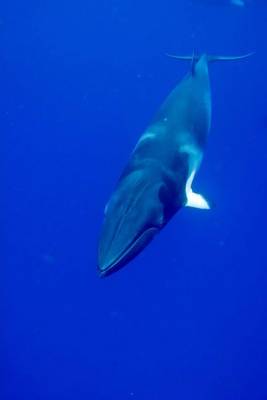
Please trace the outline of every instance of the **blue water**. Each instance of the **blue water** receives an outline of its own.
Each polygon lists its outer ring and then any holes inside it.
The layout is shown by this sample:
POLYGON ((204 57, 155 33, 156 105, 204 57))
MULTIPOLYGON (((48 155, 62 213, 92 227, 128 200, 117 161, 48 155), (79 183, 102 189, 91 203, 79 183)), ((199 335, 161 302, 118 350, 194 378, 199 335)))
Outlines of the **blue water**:
POLYGON ((0 12, 0 79, 1 179, 2 261, 0 276, 0 400, 173 400, 267 400, 267 299, 266 210, 267 82, 266 75, 267 47, 266 34, 267 6, 251 1, 247 8, 232 7, 225 4, 215 6, 200 0, 127 0, 2 1, 0 12), (213 107, 212 125, 208 149, 194 185, 214 205, 209 212, 190 209, 182 210, 143 253, 123 269, 108 278, 100 279, 96 271, 97 244, 105 205, 136 141, 167 94, 191 67, 188 63, 168 59, 164 53, 191 54, 194 51, 228 55, 256 52, 249 60, 233 63, 218 63, 210 65, 213 107))

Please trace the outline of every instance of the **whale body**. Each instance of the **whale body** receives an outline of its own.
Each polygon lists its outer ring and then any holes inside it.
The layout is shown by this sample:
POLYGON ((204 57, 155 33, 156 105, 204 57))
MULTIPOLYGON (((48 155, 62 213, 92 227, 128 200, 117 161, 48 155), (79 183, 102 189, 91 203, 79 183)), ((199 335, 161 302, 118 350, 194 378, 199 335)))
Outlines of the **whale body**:
MULTIPOLYGON (((203 209, 209 209, 209 202, 201 195, 192 191, 192 184, 196 173, 200 166, 207 141, 211 119, 211 98, 208 65, 209 61, 224 60, 233 60, 247 57, 212 57, 204 54, 199 57, 193 56, 190 71, 168 96, 137 143, 112 195, 105 209, 105 217, 99 242, 98 257, 98 267, 101 277, 117 270, 125 265, 144 249, 155 236, 182 207, 195 207, 203 209)), ((172 56, 179 59, 188 59, 191 57, 184 57, 172 56)))

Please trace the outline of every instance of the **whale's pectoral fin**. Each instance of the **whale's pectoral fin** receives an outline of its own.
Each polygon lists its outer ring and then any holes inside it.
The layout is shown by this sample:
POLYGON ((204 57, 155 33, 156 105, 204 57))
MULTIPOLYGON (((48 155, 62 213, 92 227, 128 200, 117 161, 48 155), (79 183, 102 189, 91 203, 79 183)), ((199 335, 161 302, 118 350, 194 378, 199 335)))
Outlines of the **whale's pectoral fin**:
POLYGON ((192 184, 196 171, 194 170, 191 174, 187 181, 186 186, 186 198, 187 200, 185 205, 186 207, 190 207, 202 209, 210 209, 209 203, 207 201, 203 196, 199 194, 192 191, 192 184))
POLYGON ((192 191, 189 194, 188 192, 186 207, 190 207, 202 209, 210 209, 210 207, 206 199, 201 195, 192 191))

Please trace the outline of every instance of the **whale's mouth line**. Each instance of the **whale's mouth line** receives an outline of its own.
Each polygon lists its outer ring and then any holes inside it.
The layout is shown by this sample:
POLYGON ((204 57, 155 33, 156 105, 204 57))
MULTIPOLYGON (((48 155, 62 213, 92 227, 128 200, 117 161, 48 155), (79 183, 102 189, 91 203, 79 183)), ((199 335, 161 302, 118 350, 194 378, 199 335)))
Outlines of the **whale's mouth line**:
POLYGON ((159 227, 155 226, 151 226, 148 228, 140 234, 137 234, 135 237, 117 257, 109 264, 107 268, 103 269, 104 270, 100 269, 100 277, 104 277, 117 270, 121 267, 124 260, 126 256, 130 254, 131 252, 135 247, 150 230, 153 230, 158 231, 159 227))
POLYGON ((110 263, 108 267, 101 271, 100 274, 101 276, 105 276, 107 275, 117 267, 118 269, 120 264, 127 254, 131 251, 138 240, 138 239, 142 237, 142 235, 146 232, 143 232, 140 236, 138 235, 128 244, 124 250, 122 250, 120 254, 110 263))

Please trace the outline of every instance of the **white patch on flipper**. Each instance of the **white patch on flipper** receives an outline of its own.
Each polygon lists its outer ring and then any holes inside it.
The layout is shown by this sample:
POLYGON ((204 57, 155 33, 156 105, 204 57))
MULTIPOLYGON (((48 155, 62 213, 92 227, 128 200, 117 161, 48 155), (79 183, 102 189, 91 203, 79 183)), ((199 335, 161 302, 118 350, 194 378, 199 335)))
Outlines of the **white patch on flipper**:
POLYGON ((193 170, 187 181, 185 191, 186 189, 186 194, 187 200, 186 207, 192 207, 202 209, 210 209, 210 207, 208 203, 205 198, 201 195, 192 191, 192 184, 196 171, 197 170, 193 170))

